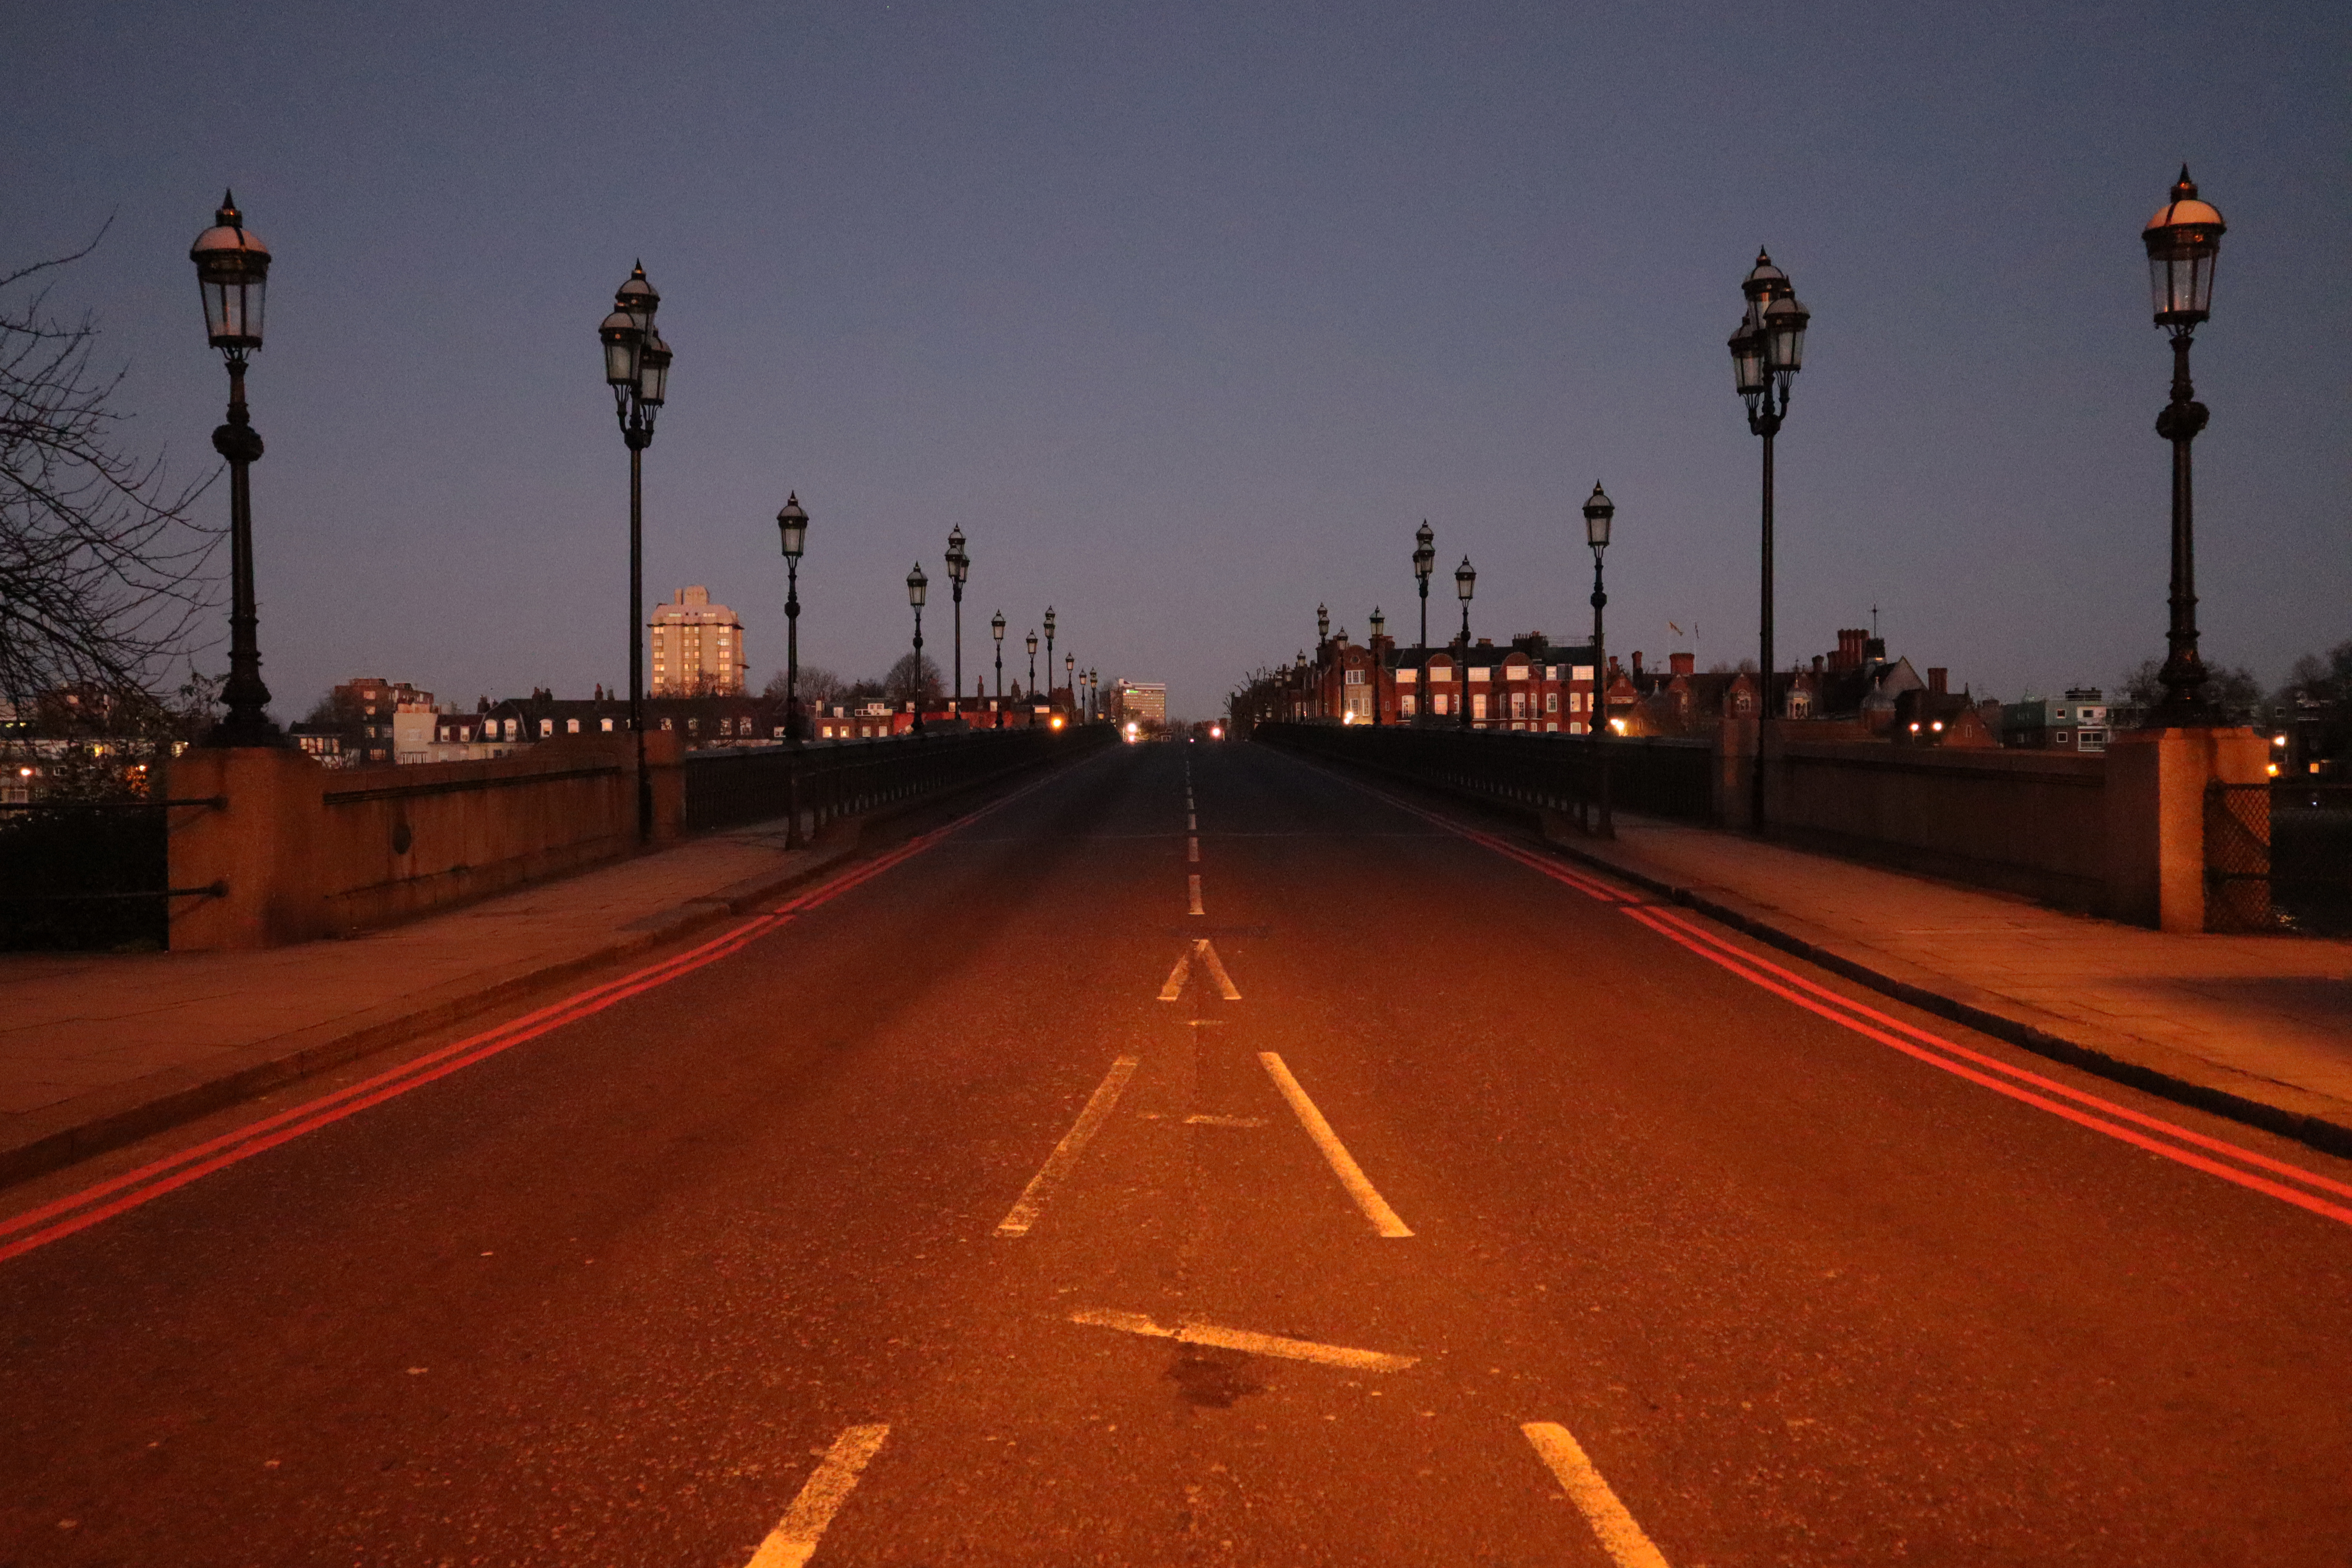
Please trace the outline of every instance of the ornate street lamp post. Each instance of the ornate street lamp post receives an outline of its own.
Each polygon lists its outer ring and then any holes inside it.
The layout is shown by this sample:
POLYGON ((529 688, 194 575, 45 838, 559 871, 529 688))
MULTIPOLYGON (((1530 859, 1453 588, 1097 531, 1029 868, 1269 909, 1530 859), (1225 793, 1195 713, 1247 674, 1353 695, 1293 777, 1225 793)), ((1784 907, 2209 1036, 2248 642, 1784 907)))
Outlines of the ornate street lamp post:
POLYGON ((616 291, 613 311, 599 325, 607 382, 614 394, 616 417, 630 456, 630 656, 629 724, 635 738, 640 841, 650 842, 653 830, 653 789, 645 756, 645 730, 642 712, 644 657, 642 483, 642 454, 653 437, 656 416, 666 400, 666 383, 673 354, 653 327, 660 298, 649 282, 640 262, 616 291))
POLYGON ((1028 698, 1033 710, 1034 705, 1036 679, 1036 654, 1039 641, 1037 633, 1034 630, 1026 636, 1026 644, 1029 664, 1029 680, 1028 698))
POLYGON ((1386 619, 1377 605, 1369 619, 1370 633, 1370 640, 1372 721, 1376 727, 1382 723, 1381 676, 1384 663, 1381 647, 1386 619))
POLYGON ((1595 574, 1591 603, 1593 611, 1594 708, 1588 719, 1588 732, 1594 737, 1599 776, 1597 835, 1606 837, 1613 837, 1611 795, 1611 752, 1604 743, 1611 736, 1607 712, 1604 608, 1607 601, 1602 576, 1602 555, 1610 542, 1614 506, 1597 481, 1582 509, 1595 574))
MULTIPOLYGON (((788 742, 800 742, 807 734, 797 702, 797 564, 804 550, 808 517, 793 490, 777 515, 782 553, 788 567, 787 620, 788 631, 786 678, 785 737, 788 742)), ((802 846, 797 784, 798 760, 795 756, 788 768, 786 781, 787 850, 802 846)))
POLYGON ((1412 558, 1420 600, 1420 633, 1417 646, 1424 650, 1427 646, 1427 605, 1430 581, 1434 563, 1433 532, 1425 519, 1416 533, 1416 546, 1412 558))
POLYGON ((1003 689, 1002 670, 1003 643, 1006 627, 1006 621, 1000 609, 992 618, 991 625, 995 648, 995 679, 996 695, 1001 711, 1003 696, 1003 689))
POLYGON ((960 716, 961 695, 961 602, 970 563, 965 537, 960 526, 951 529, 946 560, 950 577, 953 604, 953 683, 950 705, 950 717, 960 716))
POLYGON ((1088 693, 1087 716, 1089 723, 1099 720, 1099 683, 1098 669, 1090 668, 1088 677, 1088 693))
POLYGON ((1461 727, 1466 731, 1471 728, 1469 685, 1469 662, 1471 647, 1469 608, 1475 590, 1475 573, 1466 554, 1454 575, 1462 609, 1462 635, 1463 655, 1458 675, 1459 683, 1457 699, 1461 727))
POLYGON ((913 655, 910 668, 909 687, 913 714, 912 731, 919 735, 923 731, 920 689, 923 639, 921 630, 922 610, 927 598, 928 580, 919 563, 911 570, 906 580, 909 601, 914 612, 913 655))
POLYGON ((1737 387, 1746 405, 1749 428, 1762 442, 1759 730, 1751 778, 1751 817, 1759 832, 1764 827, 1765 791, 1763 750, 1766 721, 1770 717, 1770 691, 1774 664, 1773 507, 1774 492, 1774 439, 1786 415, 1793 375, 1801 369, 1803 336, 1811 316, 1796 300, 1789 278, 1759 249, 1758 261, 1741 285, 1748 308, 1728 345, 1734 363, 1737 387))
POLYGON ((786 610, 788 630, 785 724, 787 740, 797 742, 805 737, 797 700, 797 621, 801 610, 797 597, 797 566, 804 550, 808 516, 793 491, 777 515, 782 554, 788 568, 788 590, 786 610))
MULTIPOLYGON (((1074 654, 1066 653, 1064 658, 1066 672, 1066 681, 1072 693, 1073 713, 1074 719, 1077 697, 1074 669, 1075 662, 1074 654)), ((1050 676, 1050 661, 1048 668, 1050 676)))
POLYGON ((222 353, 231 381, 226 422, 215 428, 212 443, 230 467, 232 602, 230 672, 223 695, 228 711, 205 737, 211 747, 271 747, 283 744, 283 734, 265 712, 270 695, 260 675, 248 468, 263 455, 263 442, 251 425, 244 389, 247 357, 262 346, 266 278, 271 256, 260 238, 245 228, 232 193, 226 193, 213 226, 197 237, 189 253, 197 268, 210 344, 222 353))
POLYGON ((1048 689, 1046 696, 1050 706, 1051 692, 1050 684, 1052 665, 1054 661, 1054 643, 1055 633, 1056 619, 1054 608, 1050 605, 1043 620, 1046 647, 1045 668, 1048 689))
POLYGON ((2225 223, 2217 209, 2201 200, 2185 164, 2166 205, 2154 215, 2142 235, 2148 259, 2155 324, 2168 331, 2174 357, 2170 397, 2155 427, 2172 446, 2170 585, 2167 658, 2158 674, 2166 693, 2147 722, 2157 727, 2213 725, 2224 720, 2202 691, 2208 677, 2200 660, 2196 617, 2190 444, 2209 421, 2207 408, 2196 401, 2189 370, 2194 328, 2209 318, 2214 268, 2225 223))

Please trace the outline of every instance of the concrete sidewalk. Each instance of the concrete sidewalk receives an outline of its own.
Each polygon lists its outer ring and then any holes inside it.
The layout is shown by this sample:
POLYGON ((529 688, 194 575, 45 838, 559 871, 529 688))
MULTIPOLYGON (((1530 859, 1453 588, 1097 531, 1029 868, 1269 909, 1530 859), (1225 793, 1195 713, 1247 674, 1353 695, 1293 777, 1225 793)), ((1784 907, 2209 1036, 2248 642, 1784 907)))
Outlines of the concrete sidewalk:
POLYGON ((860 840, 854 825, 814 847, 786 851, 782 822, 720 833, 358 937, 263 951, 130 954, 0 954, 0 1184, 36 1174, 539 992, 732 917, 855 855, 860 840))
POLYGON ((1788 848, 1732 833, 1620 815, 1613 842, 1586 838, 1561 818, 1547 816, 1546 837, 1557 847, 1882 992, 1998 1037, 2162 1096, 2275 1131, 2339 1155, 2352 1155, 2352 942, 2298 937, 2168 934, 2050 910, 2029 901, 1788 848))

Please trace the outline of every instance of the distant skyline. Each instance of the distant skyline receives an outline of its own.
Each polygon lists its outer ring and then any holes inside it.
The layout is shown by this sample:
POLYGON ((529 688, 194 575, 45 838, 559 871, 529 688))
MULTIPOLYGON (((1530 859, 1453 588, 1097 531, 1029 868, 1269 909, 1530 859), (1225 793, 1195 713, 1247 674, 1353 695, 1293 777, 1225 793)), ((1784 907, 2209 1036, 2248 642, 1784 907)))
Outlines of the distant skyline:
POLYGON ((2063 5, 1981 9, 1324 5, 299 6, 145 4, 29 12, 11 19, 12 89, 0 112, 12 189, 6 267, 105 240, 58 284, 58 308, 97 312, 132 447, 202 473, 226 381, 203 341, 187 247, 228 185, 275 253, 267 342, 251 378, 263 670, 286 720, 351 675, 406 679, 448 700, 626 685, 626 460, 599 374, 593 328, 642 257, 677 361, 646 471, 646 608, 697 583, 742 617, 754 688, 784 661, 776 510, 795 489, 813 518, 801 577, 803 658, 850 677, 877 674, 908 647, 907 567, 931 574, 925 650, 950 665, 946 533, 971 536, 965 674, 992 666, 988 616, 1005 613, 1008 664, 1051 603, 1067 651, 1112 679, 1166 680, 1172 716, 1206 718, 1247 669, 1310 647, 1318 601, 1357 638, 1377 604, 1402 642, 1415 636, 1412 531, 1437 531, 1432 640, 1458 625, 1449 573, 1466 552, 1480 571, 1474 634, 1586 636, 1591 573, 1576 508, 1597 478, 1619 505, 1609 563, 1611 647, 1661 659, 1698 626, 1701 667, 1755 652, 1757 462, 1723 350, 1759 244, 1790 272, 1814 323, 1780 451, 1780 662, 1824 650, 1878 604, 1890 648, 2000 698, 2115 679, 2164 647, 2168 454, 2152 430, 2169 363, 2148 313, 2137 232, 2184 159, 2231 226, 2195 370, 2213 422, 2197 445, 2200 616, 2207 659, 2276 684, 2295 657, 2352 637, 2347 425, 2347 14, 2341 5, 2063 5))

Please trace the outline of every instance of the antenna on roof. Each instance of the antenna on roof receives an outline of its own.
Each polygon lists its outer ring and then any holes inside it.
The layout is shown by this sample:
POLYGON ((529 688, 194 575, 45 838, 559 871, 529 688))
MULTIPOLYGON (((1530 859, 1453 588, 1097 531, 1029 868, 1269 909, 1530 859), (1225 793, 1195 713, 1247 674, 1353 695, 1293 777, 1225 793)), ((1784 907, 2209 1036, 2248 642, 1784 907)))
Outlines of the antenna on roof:
POLYGON ((1878 618, 1879 615, 1879 607, 1874 602, 1872 607, 1872 636, 1874 640, 1879 637, 1878 618))

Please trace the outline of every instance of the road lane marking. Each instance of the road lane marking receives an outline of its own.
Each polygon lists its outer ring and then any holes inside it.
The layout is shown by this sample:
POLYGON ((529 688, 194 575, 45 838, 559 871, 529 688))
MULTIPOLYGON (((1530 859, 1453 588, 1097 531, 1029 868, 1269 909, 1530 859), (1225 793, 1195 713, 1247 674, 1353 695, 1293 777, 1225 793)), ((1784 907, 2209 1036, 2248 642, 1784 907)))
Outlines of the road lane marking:
POLYGON ((711 964, 922 852, 978 820, 1054 782, 1058 773, 1020 787, 862 866, 856 867, 699 945, 401 1063, 382 1072, 237 1128, 0 1222, 0 1238, 37 1225, 45 1227, 0 1244, 1 1262, 144 1205, 214 1173, 399 1096, 711 964))
POLYGON ((1585 1518, 1618 1568, 1670 1568, 1667 1563, 1565 1427, 1551 1422, 1532 1422, 1522 1425, 1521 1431, 1585 1518))
POLYGON ((1200 847, 1197 837, 1188 837, 1188 862, 1197 864, 1200 859, 1200 847))
POLYGON ((1981 1053, 1860 1003, 1732 943, 1689 919, 1547 860, 1521 847, 1455 823, 1328 768, 1301 761, 1300 764, 1481 845, 1610 905, 1738 976, 1832 1022, 1974 1083, 2110 1137, 2344 1225, 2352 1225, 2352 1207, 2281 1184, 2273 1176, 2323 1192, 2352 1198, 2351 1185, 2079 1089, 1981 1053), (1980 1074, 1947 1058, 1956 1058, 2098 1111, 2089 1114, 1980 1074), (2155 1136, 2116 1125, 2102 1117, 2137 1124, 2155 1136), (2234 1161, 2269 1174, 2234 1168, 2220 1161, 2234 1161), (2218 1159, 2176 1146, 2176 1142, 2208 1152, 2218 1159))
POLYGON ((1188 831, 1197 831, 1197 815, 1188 810, 1188 831))
POLYGON ((1188 876, 1189 914, 1196 916, 1204 915, 1200 875, 1194 874, 1188 876))
POLYGON ((1193 1114, 1185 1118, 1186 1124, 1237 1128, 1257 1128, 1265 1125, 1265 1119, 1258 1118, 1202 1114, 1193 1114))
POLYGON ((1228 1001, 1239 1001, 1241 995, 1222 963, 1209 938, 1195 939, 1195 947, 1203 966, 1218 986, 1223 998, 1228 1001))
POLYGON ((1175 964, 1157 998, 1163 1002, 1175 1002, 1179 999, 1189 974, 1193 950, 1189 946, 1181 952, 1175 964))
POLYGON ((1085 1148, 1112 1111, 1124 1087, 1139 1064, 1139 1058, 1119 1057, 1088 1100, 1073 1126, 1057 1144, 994 1233, 1007 1237, 1025 1235, 1034 1222, 1047 1196, 1071 1169, 1085 1148))
POLYGON ((1359 1207, 1382 1237, 1407 1238, 1414 1235, 1373 1186, 1277 1053, 1261 1052, 1260 1060, 1308 1134, 1359 1207))
POLYGON ((1157 998, 1164 1002, 1178 1001, 1190 975, 1192 963, 1197 957, 1208 977, 1215 983, 1225 1001, 1239 1001, 1241 995, 1222 963, 1209 938, 1193 938, 1181 952, 1157 998))
POLYGON ((835 1442, 782 1520, 755 1552, 746 1568, 803 1568, 815 1552, 828 1525, 856 1486, 862 1472, 884 1443, 890 1428, 886 1425, 851 1426, 835 1442))
POLYGON ((1352 1369, 1370 1371, 1402 1371, 1416 1363, 1420 1358, 1278 1336, 1181 1320, 1174 1328, 1160 1325, 1146 1315, 1104 1310, 1082 1310, 1070 1314, 1071 1322, 1186 1343, 1352 1369))

